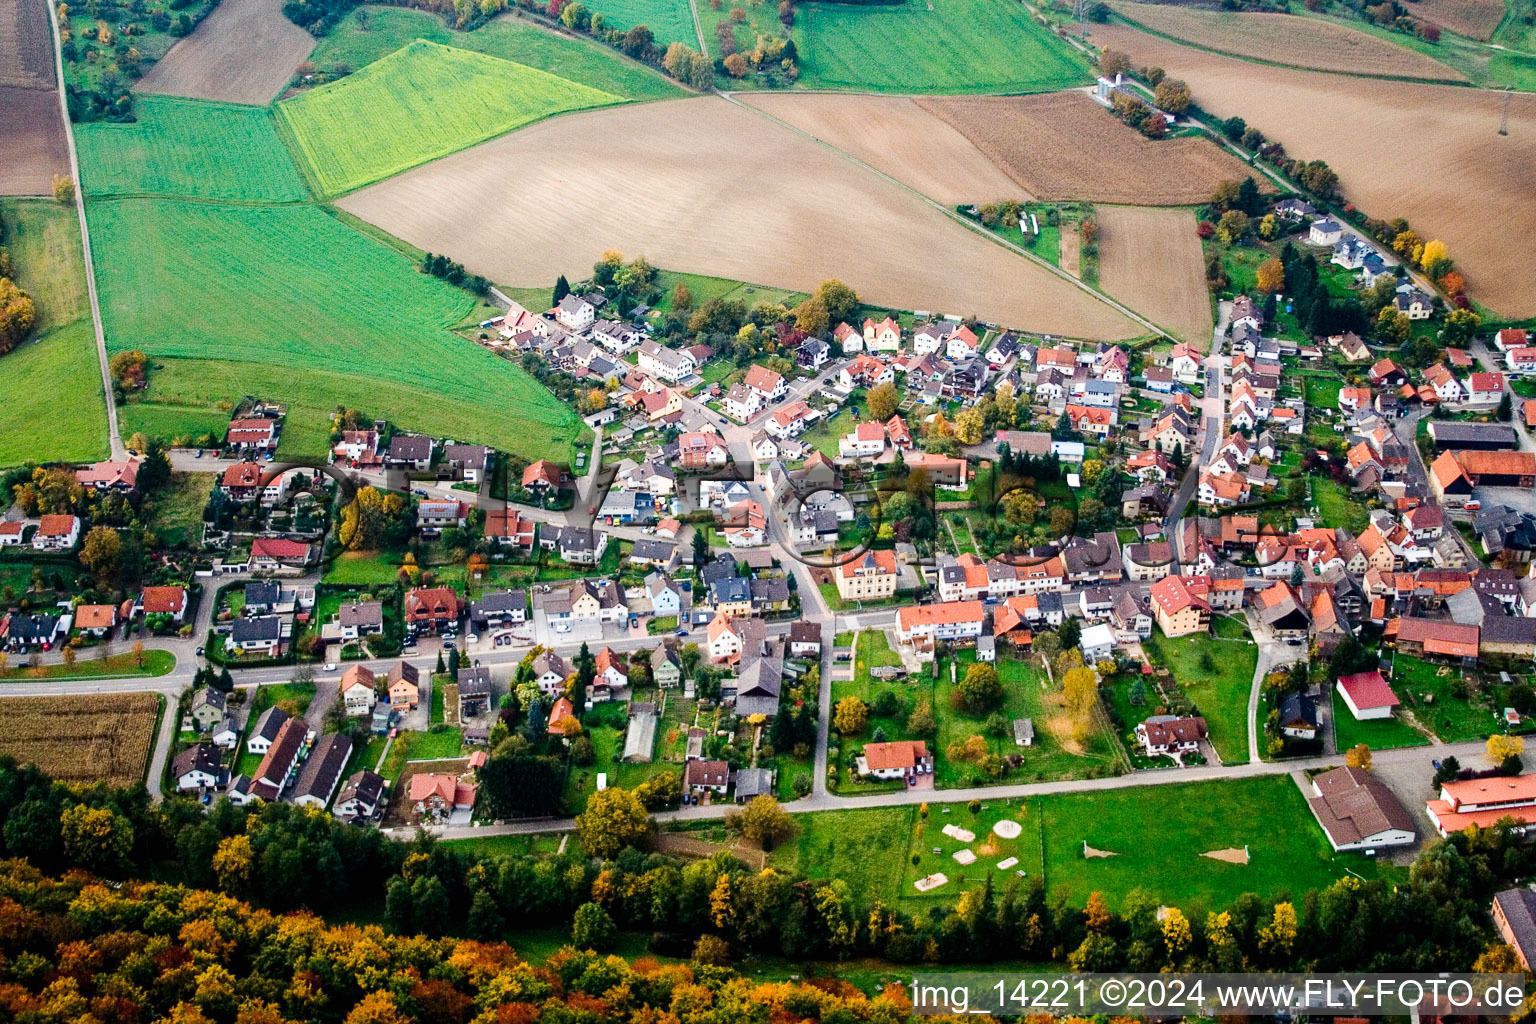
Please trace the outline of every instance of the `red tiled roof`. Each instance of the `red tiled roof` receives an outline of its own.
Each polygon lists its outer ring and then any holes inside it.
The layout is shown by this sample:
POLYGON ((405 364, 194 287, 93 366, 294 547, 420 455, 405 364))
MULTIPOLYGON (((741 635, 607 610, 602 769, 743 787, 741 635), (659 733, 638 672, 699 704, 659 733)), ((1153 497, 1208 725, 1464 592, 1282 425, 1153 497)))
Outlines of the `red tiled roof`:
POLYGON ((1340 677, 1337 684, 1349 697, 1350 702, 1357 708, 1363 710, 1384 707, 1392 707, 1401 703, 1378 671, 1374 670, 1340 677))
POLYGON ((863 755, 867 767, 871 770, 909 769, 915 766, 918 758, 927 757, 926 742, 919 740, 905 740, 889 742, 866 744, 863 749, 863 755))
POLYGON ((153 586, 142 589, 142 607, 145 614, 173 614, 183 609, 185 605, 186 592, 184 588, 176 586, 153 586))

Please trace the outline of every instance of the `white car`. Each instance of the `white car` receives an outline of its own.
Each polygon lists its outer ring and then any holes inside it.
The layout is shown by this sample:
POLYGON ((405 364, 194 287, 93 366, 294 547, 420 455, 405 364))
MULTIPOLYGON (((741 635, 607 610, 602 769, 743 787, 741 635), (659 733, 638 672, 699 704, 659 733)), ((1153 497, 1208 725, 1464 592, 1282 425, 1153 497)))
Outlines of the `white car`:
POLYGON ((477 634, 469 633, 464 638, 467 643, 474 643, 478 642, 479 638, 477 634))
POLYGON ((337 671, 337 663, 327 663, 323 666, 323 670, 328 673, 337 671))

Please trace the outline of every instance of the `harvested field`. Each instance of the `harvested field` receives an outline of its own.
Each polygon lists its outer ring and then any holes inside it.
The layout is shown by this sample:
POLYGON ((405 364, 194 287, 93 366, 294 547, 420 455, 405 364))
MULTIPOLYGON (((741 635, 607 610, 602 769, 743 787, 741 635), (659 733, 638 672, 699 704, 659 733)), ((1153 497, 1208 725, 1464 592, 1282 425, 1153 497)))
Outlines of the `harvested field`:
POLYGON ((1187 138, 1151 141, 1123 123, 1083 93, 1073 91, 1037 96, 923 98, 915 102, 958 130, 1032 195, 1044 201, 1077 200, 1156 206, 1187 205, 1206 201, 1218 183, 1253 173, 1241 161, 1205 139, 1187 138))
POLYGON ((830 276, 845 280, 875 305, 971 313, 1018 327, 1087 338, 1124 338, 1140 333, 1135 325, 1099 301, 959 225, 921 199, 815 144, 722 99, 710 97, 590 112, 551 120, 396 177, 343 199, 339 206, 422 248, 450 254, 474 272, 511 285, 542 285, 558 275, 583 272, 606 248, 645 254, 655 265, 808 291, 830 276), (622 215, 577 218, 551 195, 580 196, 584 209, 624 211, 622 215))
POLYGON ((821 94, 764 94, 743 97, 747 102, 866 163, 942 203, 952 204, 1033 198, 960 133, 907 97, 821 94))
POLYGON ((419 40, 358 72, 285 101, 277 107, 279 120, 294 143, 293 148, 322 193, 332 195, 354 189, 516 128, 561 112, 621 102, 622 98, 539 70, 480 53, 419 40))
POLYGON ((1509 108, 1509 135, 1498 135, 1502 94, 1454 87, 1360 79, 1260 65, 1181 46, 1123 25, 1092 27, 1093 43, 1128 52, 1134 64, 1158 65, 1189 82, 1196 101, 1218 118, 1239 115, 1283 143, 1292 156, 1326 160, 1339 175, 1345 196, 1372 217, 1406 217, 1423 238, 1439 238, 1448 245, 1474 299, 1509 317, 1536 316, 1536 278, 1528 272, 1529 239, 1536 234, 1536 203, 1530 202, 1532 166, 1536 166, 1536 96, 1516 93, 1509 108), (1499 216, 1489 216, 1490 197, 1504 197, 1499 216))
POLYGON ((247 104, 267 104, 288 84, 298 64, 305 60, 317 42, 314 37, 282 15, 283 0, 222 0, 191 34, 180 40, 135 84, 135 91, 247 104))
POLYGON ((1190 210, 1100 205, 1096 209, 1100 249, 1099 280, 1103 290, 1178 337, 1205 350, 1211 341, 1213 325, 1209 294, 1204 277, 1202 249, 1195 231, 1195 216, 1190 210))
POLYGON ((1352 28, 1314 18, 1275 13, 1246 13, 1200 10, 1165 4, 1116 2, 1112 6, 1116 13, 1156 32, 1224 53, 1301 68, 1355 74, 1465 82, 1466 76, 1429 56, 1352 28))
POLYGON ((1458 34, 1485 41, 1490 40, 1506 14, 1506 7, 1503 0, 1418 0, 1411 10, 1417 16, 1435 23, 1458 34))
POLYGON ((62 113, 56 91, 13 86, 0 86, 0 135, 6 139, 5 156, 0 162, 0 195, 50 196, 53 174, 69 174, 68 152, 62 113))
POLYGON ((103 781, 115 786, 131 786, 141 783, 148 759, 158 716, 157 696, 149 692, 0 698, 0 753, 12 756, 21 764, 34 764, 60 781, 84 783, 103 781))
POLYGON ((52 90, 56 84, 56 72, 50 37, 51 27, 44 0, 0 0, 0 85, 52 90))
POLYGON ((50 22, 44 0, 0 0, 0 137, 6 140, 3 158, 0 162, 0 195, 50 195, 53 174, 69 174, 67 142, 57 89, 50 22))

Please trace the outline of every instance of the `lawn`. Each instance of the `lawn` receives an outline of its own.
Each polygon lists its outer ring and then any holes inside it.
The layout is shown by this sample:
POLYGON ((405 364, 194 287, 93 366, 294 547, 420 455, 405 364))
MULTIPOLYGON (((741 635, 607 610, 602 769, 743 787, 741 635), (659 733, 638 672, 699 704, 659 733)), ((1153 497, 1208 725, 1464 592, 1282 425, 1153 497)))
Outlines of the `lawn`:
POLYGON ((801 60, 801 86, 858 89, 903 93, 971 93, 1051 91, 1091 83, 1087 61, 1033 20, 1029 7, 1001 0, 937 0, 922 4, 914 1, 893 6, 810 3, 799 5, 794 35, 801 60))
POLYGON ((623 97, 503 59, 422 40, 417 41, 347 77, 285 100, 277 106, 279 121, 318 191, 329 196, 344 193, 554 114, 622 102, 623 97))
POLYGON ((984 727, 988 714, 972 715, 953 707, 951 697, 956 684, 975 663, 974 653, 966 651, 955 657, 953 678, 949 664, 943 665, 934 693, 935 712, 938 719, 936 782, 942 788, 998 784, 975 766, 947 756, 951 744, 964 744, 971 735, 983 735, 990 753, 1004 757, 1016 754, 1024 760, 1021 766, 1006 773, 1001 781, 1012 783, 1088 777, 1114 773, 1118 762, 1113 740, 1098 723, 1084 740, 1077 741, 1064 719, 1062 707, 1052 701, 1056 692, 1047 690, 1043 671, 1024 661, 1001 657, 994 663, 1004 687, 1004 700, 1000 712, 1009 720, 1031 718, 1036 733, 1033 746, 1017 747, 1011 734, 1000 737, 987 734, 984 727))
MULTIPOLYGON (((515 365, 448 332, 475 307, 469 294, 418 272, 400 253, 350 229, 314 206, 236 206, 162 199, 121 199, 91 203, 90 215, 102 309, 113 349, 143 348, 153 358, 145 403, 164 408, 172 426, 185 427, 192 409, 226 410, 245 395, 265 395, 290 403, 281 454, 323 456, 333 411, 339 405, 389 416, 400 427, 494 445, 529 457, 566 460, 587 431, 575 414, 515 365), (217 331, 208 330, 212 310, 218 310, 217 331)), ((123 430, 168 426, 161 414, 136 403, 125 407, 123 430)))
POLYGON ((840 440, 855 429, 858 424, 857 418, 851 413, 851 406, 843 406, 835 415, 817 422, 801 438, 802 442, 830 458, 838 457, 840 440))
POLYGON ((903 865, 896 852, 906 850, 918 812, 916 807, 827 811, 797 815, 798 837, 774 850, 769 864, 783 870, 797 870, 811 878, 840 878, 846 882, 856 902, 865 906, 879 900, 889 903, 901 896, 900 887, 903 865))
POLYGON ((657 283, 663 294, 653 308, 665 313, 673 311, 672 298, 677 284, 684 284, 695 308, 714 298, 740 301, 749 309, 764 303, 771 305, 780 304, 792 308, 808 297, 806 293, 719 277, 665 270, 658 274, 657 283))
POLYGON ((38 680, 61 681, 110 678, 149 677, 166 675, 175 667, 176 659, 172 652, 156 649, 148 649, 143 652, 143 666, 138 665, 136 656, 130 652, 122 652, 105 658, 81 659, 71 666, 60 663, 39 666, 35 668, 26 666, 17 656, 17 663, 0 674, 0 680, 22 682, 38 680))
POLYGON ((406 739, 407 760, 426 760, 461 757, 463 753, 463 741, 461 729, 449 727, 437 727, 428 732, 412 732, 404 734, 406 739))
POLYGON ((1362 742, 1373 750, 1419 746, 1429 744, 1428 738, 1397 716, 1388 719, 1359 721, 1355 719, 1336 689, 1332 699, 1332 716, 1334 724, 1336 747, 1341 752, 1362 742))
MULTIPOLYGON (((559 851, 563 842, 569 841, 574 849, 574 835, 565 833, 541 833, 492 836, 443 842, 445 848, 478 856, 507 856, 552 855, 559 851)), ((520 937, 523 933, 520 928, 517 933, 520 937)))
POLYGON ((1288 775, 1236 781, 1220 781, 1045 796, 1036 802, 1043 824, 1047 884, 1053 897, 1064 896, 1071 905, 1083 905, 1091 891, 1101 891, 1112 908, 1121 905, 1128 892, 1141 887, 1167 905, 1220 908, 1245 892, 1257 892, 1265 901, 1325 887, 1349 872, 1375 877, 1379 866, 1358 856, 1332 853, 1294 781, 1288 775), (1248 865, 1226 863, 1202 855, 1208 851, 1247 848, 1248 865), (1116 856, 1084 858, 1083 844, 1116 856))
POLYGON ((1418 721, 1446 743, 1480 740, 1497 730, 1498 722, 1493 708, 1478 706, 1468 692, 1459 669, 1449 667, 1442 676, 1442 667, 1399 652, 1394 656, 1390 681, 1395 692, 1418 721))
POLYGON ((1342 378, 1333 373, 1304 372, 1301 374, 1305 389, 1305 400, 1307 407, 1314 410, 1322 408, 1333 409, 1338 408, 1338 397, 1343 384, 1342 378))
POLYGON ((372 5, 357 8, 318 43, 309 60, 319 68, 330 70, 344 65, 356 71, 419 39, 486 54, 543 70, 618 96, 639 100, 678 98, 687 93, 660 73, 622 56, 595 41, 555 33, 530 20, 514 16, 499 17, 468 33, 448 28, 440 15, 423 11, 372 5))
POLYGON ((108 455, 105 404, 87 296, 79 226, 73 210, 48 200, 2 199, 0 204, 3 244, 14 260, 16 284, 31 295, 36 307, 37 322, 31 339, 2 358, 7 400, 0 409, 0 466, 13 466, 29 461, 59 460, 84 461, 108 455))
POLYGON ((1315 475, 1311 478, 1313 502, 1319 510, 1319 519, 1322 526, 1330 528, 1344 527, 1356 535, 1363 531, 1369 523, 1369 514, 1365 507, 1331 479, 1320 475, 1315 475))
POLYGON ((181 543, 194 544, 201 541, 200 529, 204 509, 211 495, 216 477, 214 473, 192 473, 172 472, 168 485, 156 494, 148 504, 152 505, 152 515, 144 516, 162 543, 173 545, 181 543))
POLYGON ((1251 643, 1246 625, 1242 619, 1218 616, 1214 620, 1215 636, 1200 634, 1170 639, 1158 632, 1143 645, 1155 661, 1167 667, 1207 722, 1212 743, 1224 764, 1242 763, 1248 761, 1248 736, 1247 705, 1257 661, 1257 648, 1251 643))
POLYGON ((277 202, 301 201, 308 198, 304 185, 278 134, 270 108, 147 95, 137 98, 137 123, 121 124, 100 121, 78 126, 76 137, 85 191, 88 196, 172 196, 277 202))

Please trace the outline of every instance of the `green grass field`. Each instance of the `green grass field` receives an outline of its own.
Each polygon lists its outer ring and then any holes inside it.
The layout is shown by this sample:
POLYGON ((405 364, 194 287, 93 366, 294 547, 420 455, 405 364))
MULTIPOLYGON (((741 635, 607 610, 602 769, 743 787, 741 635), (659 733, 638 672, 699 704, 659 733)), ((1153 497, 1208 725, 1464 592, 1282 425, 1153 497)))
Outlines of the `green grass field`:
POLYGON ((633 100, 677 98, 688 94, 659 72, 624 57, 593 40, 573 38, 550 31, 532 21, 511 15, 497 18, 469 33, 448 29, 440 16, 428 12, 382 6, 358 7, 332 31, 320 39, 309 60, 322 70, 344 65, 356 71, 419 39, 503 58, 633 100))
POLYGON ((1157 661, 1168 668, 1207 721, 1212 743, 1224 763, 1240 763, 1248 761, 1248 739, 1247 704, 1257 660, 1257 648, 1249 644, 1246 626, 1240 619, 1217 616, 1214 621, 1215 636, 1200 634, 1170 639, 1158 632, 1144 645, 1157 661), (1203 654, 1210 654, 1212 668, 1204 668, 1201 663, 1203 654))
POLYGON ((1053 896, 1064 895, 1072 905, 1082 905, 1091 891, 1100 891, 1113 908, 1131 891, 1141 887, 1169 906, 1220 908, 1246 891, 1271 899, 1324 887, 1351 871, 1374 878, 1379 866, 1358 856, 1333 854, 1297 786, 1288 776, 1046 796, 1035 804, 1043 818, 1047 886, 1053 896), (1248 865, 1226 863, 1202 855, 1208 851, 1248 848, 1248 865), (1115 857, 1084 858, 1083 842, 1115 857))
POLYGON ((500 58, 426 41, 417 41, 353 74, 278 104, 278 118, 318 191, 329 196, 343 193, 554 114, 624 101, 622 97, 500 58))
MULTIPOLYGON (((602 14, 608 26, 624 30, 639 25, 644 25, 651 29, 658 44, 664 48, 671 42, 680 41, 697 50, 698 40, 688 0, 595 0, 589 7, 594 11, 602 14)), ((701 2, 701 8, 708 5, 701 2)))
POLYGON ((474 306, 469 294, 420 273, 401 255, 344 225, 314 206, 235 206, 157 199, 94 202, 90 208, 101 303, 113 349, 143 348, 154 357, 147 403, 125 407, 123 429, 211 422, 191 413, 256 394, 279 398, 292 406, 284 431, 283 454, 319 455, 324 450, 331 413, 338 404, 375 411, 405 428, 464 437, 536 458, 569 459, 572 444, 587 433, 575 414, 511 363, 448 333, 474 306))
POLYGON ((308 198, 303 183, 276 131, 271 109, 149 95, 137 99, 135 124, 96 122, 79 126, 76 135, 86 195, 156 195, 279 202, 301 201, 308 198))
POLYGON ((159 649, 144 650, 142 667, 132 652, 123 652, 104 658, 83 658, 71 666, 60 663, 44 665, 33 668, 22 665, 8 668, 0 677, 6 681, 19 682, 38 680, 56 681, 87 680, 104 678, 149 677, 166 675, 175 667, 176 657, 171 652, 159 649))
POLYGON ((1441 675, 1442 666, 1400 653, 1393 658, 1390 682, 1395 692, 1418 721, 1446 743, 1480 740, 1499 729, 1499 720, 1493 708, 1479 703, 1465 687, 1461 670, 1453 667, 1441 675))
POLYGON ((0 407, 0 466, 12 466, 31 460, 90 460, 107 455, 106 410, 93 330, 90 319, 79 228, 74 209, 46 200, 0 199, 0 220, 4 226, 3 243, 16 263, 17 284, 34 298, 38 319, 32 338, 0 359, 0 372, 4 376, 6 400, 0 407))
POLYGON ((851 88, 900 93, 971 93, 1052 91, 1092 82, 1087 61, 1033 20, 1027 7, 1002 0, 931 0, 910 0, 895 6, 865 6, 830 3, 801 4, 793 34, 801 57, 801 86, 851 88))

